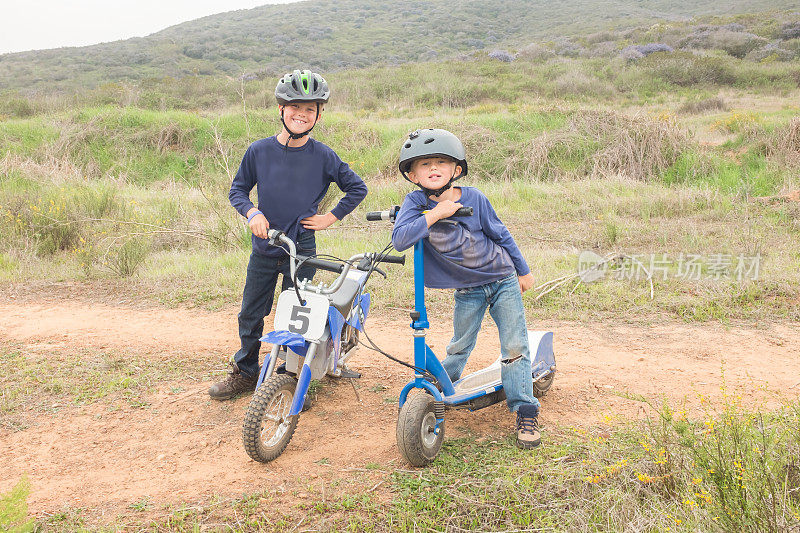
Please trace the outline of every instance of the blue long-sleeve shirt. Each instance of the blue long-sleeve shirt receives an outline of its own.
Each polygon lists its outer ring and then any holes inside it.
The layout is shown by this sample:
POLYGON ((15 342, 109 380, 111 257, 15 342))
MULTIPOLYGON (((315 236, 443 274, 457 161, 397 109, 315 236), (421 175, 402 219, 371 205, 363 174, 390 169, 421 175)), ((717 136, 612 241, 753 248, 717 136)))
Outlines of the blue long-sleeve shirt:
MULTIPOLYGON (((230 203, 244 217, 254 205, 248 197, 252 188, 257 185, 258 209, 263 212, 271 228, 283 230, 291 239, 296 241, 298 234, 308 231, 300 225, 300 220, 317 214, 319 204, 325 196, 331 183, 335 183, 346 194, 330 212, 340 220, 351 212, 366 196, 367 188, 362 179, 326 145, 311 138, 301 147, 285 147, 273 136, 252 143, 245 153, 238 171, 232 183, 229 195, 230 203)), ((266 256, 279 257, 286 254, 281 248, 269 245, 267 240, 252 235, 253 251, 266 256)))
POLYGON ((465 288, 478 286, 507 277, 515 273, 520 276, 527 275, 530 270, 511 234, 499 218, 485 195, 473 187, 460 187, 461 197, 457 202, 474 209, 471 217, 454 217, 438 221, 429 228, 423 212, 435 206, 436 202, 427 198, 421 190, 413 191, 407 195, 397 216, 392 234, 392 243, 398 251, 407 249, 423 238, 425 286, 432 288, 465 288))

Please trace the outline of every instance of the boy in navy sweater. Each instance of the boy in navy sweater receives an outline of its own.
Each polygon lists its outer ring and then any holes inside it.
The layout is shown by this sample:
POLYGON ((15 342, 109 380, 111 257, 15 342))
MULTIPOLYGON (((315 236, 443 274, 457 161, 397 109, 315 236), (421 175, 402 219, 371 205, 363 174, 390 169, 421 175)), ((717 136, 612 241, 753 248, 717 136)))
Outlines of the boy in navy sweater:
MULTIPOLYGON (((209 389, 209 395, 217 400, 229 399, 241 393, 254 390, 259 368, 260 339, 263 332, 264 318, 271 310, 278 273, 283 274, 283 290, 290 286, 288 256, 282 248, 269 245, 266 234, 269 228, 280 229, 296 242, 298 253, 307 256, 316 253, 315 231, 323 230, 352 211, 366 197, 367 189, 361 178, 344 163, 331 148, 311 138, 309 134, 321 116, 323 104, 327 102, 330 94, 327 82, 317 73, 296 70, 280 79, 275 92, 283 128, 279 134, 253 143, 247 150, 231 186, 229 197, 232 206, 247 219, 252 233, 252 253, 249 261, 241 308, 238 318, 241 347, 233 357, 231 372, 226 378, 209 389), (317 209, 332 182, 346 194, 329 213, 318 214, 317 209), (249 200, 249 193, 255 185, 258 193, 258 208, 249 200)), ((314 268, 301 268, 297 274, 298 279, 314 277, 314 268)))
POLYGON ((393 246, 400 251, 409 248, 422 238, 425 264, 425 287, 455 289, 454 335, 446 350, 447 356, 441 363, 453 382, 459 379, 475 345, 483 317, 487 308, 499 328, 501 346, 501 377, 509 410, 517 413, 517 444, 523 448, 532 448, 541 444, 538 422, 539 403, 533 394, 532 371, 522 293, 533 286, 533 279, 528 266, 510 233, 500 220, 485 195, 473 187, 453 187, 452 182, 468 173, 465 150, 459 139, 447 130, 425 129, 410 134, 401 151, 399 168, 403 176, 421 188, 407 195, 395 221, 392 237, 393 246), (448 219, 462 206, 473 207, 473 216, 454 219, 448 219))

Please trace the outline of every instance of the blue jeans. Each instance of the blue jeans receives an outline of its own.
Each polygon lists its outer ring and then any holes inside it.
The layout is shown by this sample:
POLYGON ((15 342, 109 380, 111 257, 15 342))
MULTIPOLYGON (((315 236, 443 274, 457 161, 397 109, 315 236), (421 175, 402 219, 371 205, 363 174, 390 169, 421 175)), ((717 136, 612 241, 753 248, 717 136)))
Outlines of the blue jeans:
POLYGON ((498 328, 501 346, 501 378, 506 395, 507 404, 510 411, 516 412, 521 404, 532 404, 539 410, 539 402, 533 394, 532 369, 525 316, 521 293, 516 274, 481 286, 455 290, 454 327, 454 335, 446 350, 447 355, 442 364, 449 377, 455 382, 461 375, 475 344, 487 306, 498 328))
MULTIPOLYGON (((293 285, 290 275, 289 256, 278 258, 264 256, 253 252, 250 257, 242 300, 241 310, 238 316, 239 332, 241 347, 234 356, 234 360, 243 375, 254 377, 259 373, 259 352, 261 344, 259 339, 263 336, 264 318, 271 311, 278 274, 283 274, 282 291, 293 285)), ((296 243, 298 255, 312 255, 316 252, 314 232, 309 231, 300 235, 296 243)), ((297 279, 313 279, 316 269, 304 266, 297 273, 297 279)))

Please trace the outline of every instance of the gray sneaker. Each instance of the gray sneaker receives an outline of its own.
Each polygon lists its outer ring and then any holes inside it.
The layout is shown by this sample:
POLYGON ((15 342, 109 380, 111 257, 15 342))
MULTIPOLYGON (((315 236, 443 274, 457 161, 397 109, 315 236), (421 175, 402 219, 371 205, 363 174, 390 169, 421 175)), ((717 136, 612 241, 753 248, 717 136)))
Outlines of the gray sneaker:
POLYGON ((540 445, 541 439, 538 421, 538 409, 533 405, 526 404, 520 406, 517 412, 516 429, 517 427, 517 444, 520 448, 527 449, 535 448, 540 445))
POLYGON ((233 398, 241 394, 254 391, 257 383, 257 377, 253 377, 247 376, 241 373, 236 363, 231 362, 232 369, 225 379, 211 386, 209 390, 209 394, 212 399, 221 400, 225 400, 233 398))

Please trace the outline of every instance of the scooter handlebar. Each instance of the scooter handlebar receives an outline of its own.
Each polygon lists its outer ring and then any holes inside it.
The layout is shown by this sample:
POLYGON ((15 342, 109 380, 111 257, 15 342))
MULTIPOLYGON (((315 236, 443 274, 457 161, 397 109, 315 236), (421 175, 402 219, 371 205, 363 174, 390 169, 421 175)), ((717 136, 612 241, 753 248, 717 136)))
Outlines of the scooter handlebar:
POLYGON ((388 255, 384 257, 380 257, 380 262, 399 264, 404 265, 406 256, 402 255, 398 255, 396 256, 392 255, 388 255))
POLYGON ((394 205, 390 209, 382 211, 368 212, 366 215, 366 220, 369 221, 381 221, 381 220, 394 222, 397 214, 401 206, 394 205))

